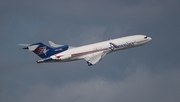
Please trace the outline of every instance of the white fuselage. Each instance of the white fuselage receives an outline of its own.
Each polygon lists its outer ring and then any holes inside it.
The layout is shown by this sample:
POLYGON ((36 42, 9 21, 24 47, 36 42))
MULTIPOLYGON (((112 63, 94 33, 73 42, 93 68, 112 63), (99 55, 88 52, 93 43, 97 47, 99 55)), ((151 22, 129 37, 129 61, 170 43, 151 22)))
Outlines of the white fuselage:
POLYGON ((134 47, 142 45, 148 43, 151 39, 151 38, 144 35, 133 35, 135 36, 130 36, 114 39, 101 42, 96 43, 83 46, 77 47, 70 49, 69 49, 66 51, 59 53, 55 55, 53 55, 50 57, 56 61, 63 61, 61 62, 67 61, 71 61, 76 60, 83 59, 87 57, 87 55, 95 53, 102 51, 109 51, 108 53, 115 51, 121 50, 134 47))

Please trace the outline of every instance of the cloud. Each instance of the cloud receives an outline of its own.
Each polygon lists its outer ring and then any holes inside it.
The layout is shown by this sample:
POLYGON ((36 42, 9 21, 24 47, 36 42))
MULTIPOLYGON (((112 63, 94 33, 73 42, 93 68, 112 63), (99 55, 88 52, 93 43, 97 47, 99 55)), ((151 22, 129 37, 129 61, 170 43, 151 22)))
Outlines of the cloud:
MULTIPOLYGON (((62 102, 87 102, 91 101, 98 102, 107 102, 111 101, 116 102, 122 101, 120 102, 145 102, 143 101, 150 102, 167 102, 171 101, 175 102, 179 102, 179 89, 180 81, 176 78, 180 77, 179 73, 180 71, 178 68, 177 70, 165 71, 160 73, 152 76, 152 73, 148 71, 144 68, 138 68, 135 72, 124 79, 125 80, 113 81, 107 80, 101 77, 97 78, 92 78, 86 81, 74 82, 69 82, 63 85, 53 87, 46 84, 36 84, 29 87, 31 88, 26 89, 26 91, 20 88, 15 90, 14 94, 16 94, 17 98, 16 102, 25 102, 23 101, 30 102, 34 101, 37 102, 47 102, 52 101, 57 102, 61 101, 62 102)), ((1 96, 2 100, 8 97, 5 95, 5 91, 1 91, 1 96)))

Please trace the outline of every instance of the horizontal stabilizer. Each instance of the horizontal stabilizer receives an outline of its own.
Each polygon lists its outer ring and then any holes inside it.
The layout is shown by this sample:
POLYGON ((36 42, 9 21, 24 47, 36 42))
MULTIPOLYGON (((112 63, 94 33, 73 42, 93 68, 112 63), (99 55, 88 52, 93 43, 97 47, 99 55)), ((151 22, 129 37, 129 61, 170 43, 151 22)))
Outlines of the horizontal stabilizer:
POLYGON ((55 42, 49 41, 50 46, 55 47, 59 47, 64 45, 57 44, 53 43, 55 42))
POLYGON ((21 46, 27 47, 31 44, 17 44, 21 46))
POLYGON ((19 44, 17 45, 23 46, 25 47, 21 49, 29 49, 29 51, 33 51, 40 45, 36 45, 26 44, 19 44))
POLYGON ((31 45, 33 46, 28 46, 29 51, 33 51, 40 45, 31 45))
MULTIPOLYGON (((53 48, 64 46, 64 45, 57 44, 53 43, 55 42, 49 41, 50 46, 55 47, 53 48)), ((75 48, 76 47, 69 46, 69 49, 75 48)))
MULTIPOLYGON (((33 52, 40 57, 44 59, 44 58, 47 58, 58 53, 60 53, 64 51, 68 50, 69 47, 67 46, 69 45, 65 45, 60 47, 54 48, 50 48, 52 47, 47 46, 44 44, 40 42, 32 44, 18 44, 25 47, 22 49, 27 49, 32 52, 33 52)), ((42 60, 44 61, 46 60, 42 60)))

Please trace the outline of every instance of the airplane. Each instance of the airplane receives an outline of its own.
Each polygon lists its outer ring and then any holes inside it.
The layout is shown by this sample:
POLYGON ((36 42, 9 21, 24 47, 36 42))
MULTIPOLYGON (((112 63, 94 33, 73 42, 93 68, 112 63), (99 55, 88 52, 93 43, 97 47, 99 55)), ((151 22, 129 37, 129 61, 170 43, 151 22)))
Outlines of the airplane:
POLYGON ((39 43, 29 44, 18 44, 25 47, 22 48, 24 49, 28 49, 28 50, 33 52, 38 55, 38 56, 43 59, 37 60, 37 63, 52 62, 66 62, 78 60, 82 60, 82 59, 86 61, 89 67, 90 66, 95 65, 99 62, 100 62, 103 57, 108 54, 112 52, 122 50, 139 46, 143 45, 147 43, 152 40, 152 38, 145 35, 131 35, 133 36, 128 36, 120 38, 112 39, 105 41, 87 45, 82 46, 78 47, 71 47, 73 46, 55 44, 54 42, 50 41, 49 40, 50 47, 40 42, 39 43))

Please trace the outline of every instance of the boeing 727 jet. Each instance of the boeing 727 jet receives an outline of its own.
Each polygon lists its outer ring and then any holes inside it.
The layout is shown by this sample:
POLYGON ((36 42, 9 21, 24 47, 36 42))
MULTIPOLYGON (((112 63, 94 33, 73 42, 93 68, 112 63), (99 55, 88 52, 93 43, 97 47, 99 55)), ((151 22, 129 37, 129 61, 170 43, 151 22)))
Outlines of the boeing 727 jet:
POLYGON ((112 52, 126 49, 143 45, 149 42, 152 38, 148 37, 144 35, 132 35, 134 36, 130 36, 119 38, 113 39, 105 41, 87 45, 78 47, 74 47, 66 45, 62 45, 56 44, 51 41, 49 41, 49 43, 51 47, 47 46, 40 42, 39 43, 29 44, 18 44, 25 47, 22 49, 28 49, 28 50, 33 52, 43 59, 37 60, 37 63, 52 62, 65 62, 79 60, 84 60, 87 62, 88 66, 91 66, 96 64, 106 55, 112 52))

